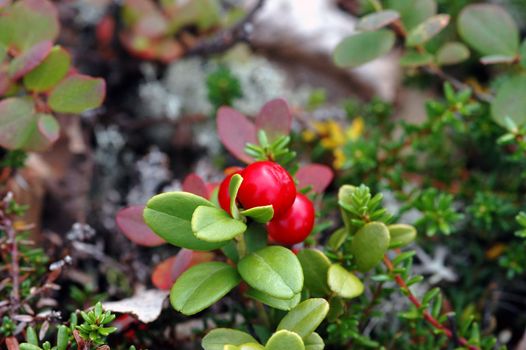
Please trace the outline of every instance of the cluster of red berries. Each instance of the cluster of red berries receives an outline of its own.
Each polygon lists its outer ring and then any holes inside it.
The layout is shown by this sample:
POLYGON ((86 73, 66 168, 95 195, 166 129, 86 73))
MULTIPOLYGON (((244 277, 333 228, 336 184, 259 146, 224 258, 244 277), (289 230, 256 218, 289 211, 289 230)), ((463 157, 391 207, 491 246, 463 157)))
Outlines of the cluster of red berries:
POLYGON ((233 175, 239 174, 244 178, 238 192, 237 200, 244 209, 249 209, 254 207, 272 205, 274 212, 273 218, 267 225, 267 231, 271 238, 278 243, 290 245, 303 242, 313 229, 315 213, 313 204, 305 195, 298 193, 291 175, 282 167, 278 164, 270 161, 260 161, 251 164, 245 168, 231 174, 226 177, 220 185, 218 195, 219 205, 230 214, 230 200, 229 189, 230 181, 233 175))

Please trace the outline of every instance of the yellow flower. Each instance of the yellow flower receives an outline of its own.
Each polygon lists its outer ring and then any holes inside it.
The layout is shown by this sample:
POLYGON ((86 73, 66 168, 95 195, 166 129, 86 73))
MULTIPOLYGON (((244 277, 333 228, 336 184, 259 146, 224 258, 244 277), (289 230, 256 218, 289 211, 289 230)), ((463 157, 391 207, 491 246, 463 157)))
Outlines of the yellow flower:
POLYGON ((345 164, 345 156, 343 150, 340 148, 338 148, 334 150, 333 153, 334 158, 333 165, 335 169, 342 169, 345 164))
POLYGON ((362 134, 364 129, 364 121, 362 117, 358 116, 353 121, 349 128, 348 128, 346 132, 346 136, 351 140, 354 141, 359 138, 362 134))
POLYGON ((316 137, 316 133, 314 131, 310 130, 306 130, 302 132, 302 137, 305 142, 310 142, 314 141, 316 137))
POLYGON ((506 245, 502 243, 496 243, 488 249, 485 253, 486 258, 488 258, 490 260, 494 260, 500 256, 502 255, 506 248, 506 245))

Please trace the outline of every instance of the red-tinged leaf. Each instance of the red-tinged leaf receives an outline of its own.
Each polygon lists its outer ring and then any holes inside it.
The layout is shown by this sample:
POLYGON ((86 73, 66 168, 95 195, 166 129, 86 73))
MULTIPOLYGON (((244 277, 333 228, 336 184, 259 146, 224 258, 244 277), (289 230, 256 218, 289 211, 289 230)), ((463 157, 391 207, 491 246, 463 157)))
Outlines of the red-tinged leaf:
POLYGON ((17 337, 7 337, 5 340, 5 345, 6 343, 7 350, 19 350, 19 344, 16 338, 17 337))
POLYGON ((242 114, 233 108, 227 107, 222 107, 218 110, 217 117, 217 131, 220 140, 226 149, 233 155, 240 160, 246 163, 250 163, 254 160, 244 152, 245 147, 247 143, 256 143, 256 126, 242 114))
POLYGON ((200 196, 206 199, 210 199, 210 193, 209 188, 205 181, 201 177, 194 173, 187 176, 184 180, 182 186, 183 191, 192 193, 200 196))
POLYGON ((9 78, 6 73, 2 72, 0 72, 0 95, 1 95, 5 94, 6 90, 7 92, 11 84, 11 82, 9 78))
POLYGON ((151 247, 158 246, 165 243, 163 239, 154 233, 144 222, 143 215, 144 206, 140 206, 131 206, 120 210, 116 216, 116 223, 125 236, 136 244, 151 247))
POLYGON ((317 193, 321 193, 325 191, 325 190, 331 182, 333 178, 333 173, 331 169, 327 166, 320 164, 309 164, 300 168, 296 174, 296 177, 298 181, 298 188, 301 189, 310 186, 312 186, 313 191, 317 193))
POLYGON ((256 129, 265 131, 269 140, 271 142, 280 136, 289 134, 290 132, 292 121, 292 115, 287 103, 284 99, 278 98, 266 103, 261 109, 255 121, 256 129))
POLYGON ((48 56, 34 69, 26 75, 24 77, 23 81, 26 88, 32 91, 39 92, 43 92, 49 90, 62 81, 70 69, 71 63, 71 56, 67 51, 59 46, 54 46, 48 56))
POLYGON ((171 288, 173 284, 181 274, 191 267, 200 263, 212 261, 214 257, 214 254, 210 252, 194 251, 182 248, 176 256, 173 256, 165 260, 156 266, 152 274, 152 282, 156 288, 167 290, 171 288))
POLYGON ((60 131, 60 127, 56 119, 52 115, 46 114, 41 114, 39 118, 37 123, 39 131, 42 135, 52 143, 58 139, 60 131))
POLYGON ((116 25, 115 20, 112 16, 107 15, 101 19, 96 28, 96 37, 100 45, 105 46, 110 46, 114 36, 115 30, 116 25))
POLYGON ((45 41, 55 41, 59 33, 59 29, 58 12, 56 7, 50 0, 20 0, 3 10, 0 20, 0 42, 21 52, 28 50, 36 44, 45 41))
POLYGON ((27 141, 34 123, 34 110, 33 105, 29 99, 21 98, 8 98, 0 101, 0 146, 10 149, 19 149, 23 147, 27 141))
POLYGON ((51 41, 44 41, 35 45, 25 52, 16 58, 9 64, 8 73, 11 78, 15 80, 22 77, 37 67, 48 56, 51 51, 53 45, 51 41))
POLYGON ((74 74, 69 76, 52 89, 47 102, 53 111, 61 113, 72 113, 74 114, 81 113, 87 110, 99 107, 102 103, 104 99, 106 91, 105 81, 100 78, 94 78, 86 75, 74 74))

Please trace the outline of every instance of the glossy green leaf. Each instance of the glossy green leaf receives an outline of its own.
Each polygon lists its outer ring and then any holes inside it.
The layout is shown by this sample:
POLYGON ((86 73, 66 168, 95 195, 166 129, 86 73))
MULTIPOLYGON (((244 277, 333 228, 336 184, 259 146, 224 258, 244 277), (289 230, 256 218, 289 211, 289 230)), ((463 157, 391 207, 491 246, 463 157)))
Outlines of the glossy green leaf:
POLYGON ((61 113, 70 113, 77 114, 100 106, 104 100, 106 87, 104 79, 90 77, 85 75, 76 74, 68 77, 61 82, 51 90, 48 101, 49 105, 53 111, 61 113))
POLYGON ((252 336, 247 333, 237 330, 233 329, 221 328, 216 328, 208 333, 202 340, 202 347, 206 350, 224 350, 224 346, 228 344, 234 345, 238 346, 247 343, 258 343, 252 336))
POLYGON ((247 344, 242 344, 239 346, 239 350, 264 350, 265 348, 261 344, 257 343, 245 343, 247 344))
POLYGON ((352 197, 351 197, 356 188, 355 186, 346 184, 340 187, 338 193, 338 201, 339 205, 345 208, 350 207, 352 202, 352 197))
POLYGON ((226 211, 216 207, 212 207, 208 205, 204 205, 196 208, 192 216, 191 223, 192 230, 194 234, 198 239, 209 242, 222 242, 227 241, 245 232, 247 227, 244 223, 231 217, 226 211))
POLYGON ((59 46, 55 46, 41 64, 24 76, 24 86, 31 91, 41 92, 49 90, 61 81, 65 76, 69 70, 71 63, 71 57, 67 51, 59 46))
POLYGON ((36 345, 31 344, 27 343, 21 343, 19 349, 22 350, 42 350, 42 348, 36 345))
POLYGON ((8 74, 11 79, 16 80, 22 77, 31 71, 35 69, 38 65, 42 63, 46 57, 50 54, 52 47, 52 41, 45 41, 35 45, 23 53, 12 60, 9 65, 8 70, 8 74))
POLYGON ((413 29, 408 33, 406 40, 406 44, 409 46, 414 46, 421 45, 425 43, 431 39, 439 33, 448 25, 451 16, 444 14, 440 14, 428 18, 413 29))
POLYGON ((248 255, 249 254, 256 251, 262 249, 267 246, 268 237, 267 232, 265 226, 253 223, 248 226, 247 230, 244 236, 248 255))
POLYGON ((296 254, 302 267, 304 278, 304 287, 310 292, 311 296, 324 296, 329 294, 330 290, 327 281, 327 276, 328 270, 331 264, 330 261, 324 253, 315 249, 303 249, 296 254))
POLYGON ((325 346, 324 342, 320 335, 318 333, 314 332, 304 339, 304 342, 305 350, 323 350, 325 346))
POLYGON ((239 211, 236 204, 237 196, 240 187, 243 181, 242 175, 236 174, 234 175, 233 175, 230 181, 229 187, 230 203, 230 210, 234 218, 239 219, 239 211))
POLYGON ((294 307, 300 302, 301 298, 301 293, 295 294, 293 298, 289 299, 281 299, 273 297, 267 294, 252 288, 250 288, 246 294, 249 297, 259 301, 273 308, 281 310, 288 311, 294 307))
POLYGON ((436 55, 436 60, 439 65, 451 65, 460 63, 468 59, 470 55, 469 49, 463 44, 459 42, 447 42, 439 49, 436 55))
POLYGON ((387 7, 395 10, 399 12, 401 17, 402 22, 406 30, 409 31, 414 28, 428 18, 436 14, 437 10, 437 3, 433 0, 387 0, 387 7))
POLYGON ((417 233, 415 228, 413 226, 405 224, 393 224, 388 226, 390 236, 390 240, 389 247, 402 247, 407 245, 414 241, 417 233))
POLYGON ((424 52, 423 53, 416 51, 406 51, 400 59, 400 65, 404 67, 417 67, 424 66, 428 65, 432 63, 434 58, 430 53, 424 52))
POLYGON ((58 13, 56 7, 51 1, 45 0, 21 0, 3 10, 0 20, 0 43, 14 47, 22 52, 43 41, 53 41, 57 38, 59 31, 58 13))
POLYGON ((519 47, 519 31, 511 16, 505 10, 499 6, 491 4, 473 4, 465 7, 459 15, 457 23, 459 34, 466 43, 483 55, 499 55, 512 56, 516 55, 519 47))
POLYGON ((526 124, 526 74, 520 74, 510 78, 501 84, 497 91, 496 97, 491 104, 491 111, 493 119, 501 126, 506 127, 506 117, 509 117, 518 127, 526 124))
POLYGON ((191 315, 203 310, 216 302, 224 296, 240 282, 240 277, 236 270, 228 264, 220 262, 207 262, 192 267, 183 273, 177 280, 171 289, 170 294, 170 300, 173 307, 178 311, 186 315, 191 315))
POLYGON ((365 272, 377 265, 382 259, 388 248, 390 243, 389 231, 385 224, 378 222, 372 222, 363 226, 354 236, 351 245, 350 251, 354 256, 357 266, 360 271, 365 272))
MULTIPOLYGON (((331 235, 327 243, 327 246, 334 250, 338 250, 341 246, 347 239, 349 235, 346 227, 342 227, 337 230, 333 233, 331 235)), ((345 215, 345 213, 342 214, 345 215)))
POLYGON ((312 334, 325 318, 329 310, 329 304, 325 299, 319 298, 311 298, 313 299, 308 299, 302 302, 295 307, 282 319, 278 325, 277 330, 288 330, 294 332, 303 338, 305 338, 312 334))
POLYGON ((389 30, 382 29, 375 31, 358 33, 349 37, 348 37, 338 44, 334 52, 334 61, 338 66, 345 67, 356 67, 366 63, 386 54, 391 50, 395 42, 395 35, 389 30))
POLYGON ((300 292, 303 286, 303 274, 301 266, 296 255, 286 248, 279 246, 270 246, 248 255, 238 262, 238 269, 242 277, 250 286, 275 298, 290 299, 296 294, 300 292))
POLYGON ((198 206, 207 206, 214 207, 212 203, 201 197, 190 193, 182 192, 169 192, 154 196, 148 202, 144 210, 144 219, 147 225, 158 235, 169 243, 184 248, 195 250, 212 250, 220 247, 228 242, 216 242, 218 243, 207 242, 197 239, 192 232, 191 221, 193 213, 198 206))
POLYGON ((268 350, 304 350, 305 348, 303 341, 299 335, 293 332, 285 330, 280 330, 273 334, 266 344, 265 349, 268 350))
POLYGON ((520 47, 520 63, 523 68, 526 68, 526 38, 522 43, 520 47))
POLYGON ((240 214, 251 218, 255 221, 261 223, 266 223, 270 221, 273 217, 274 215, 274 211, 272 205, 268 205, 266 206, 254 207, 247 210, 244 210, 240 212, 240 214))
POLYGON ((393 10, 383 10, 376 12, 372 13, 361 18, 357 25, 356 29, 363 31, 371 31, 379 29, 384 27, 399 19, 401 15, 397 11, 393 10))
POLYGON ((345 268, 338 264, 334 264, 329 268, 328 275, 328 283, 331 290, 339 296, 343 298, 348 298, 348 299, 356 297, 362 294, 364 290, 363 283, 352 273, 346 270, 345 268))

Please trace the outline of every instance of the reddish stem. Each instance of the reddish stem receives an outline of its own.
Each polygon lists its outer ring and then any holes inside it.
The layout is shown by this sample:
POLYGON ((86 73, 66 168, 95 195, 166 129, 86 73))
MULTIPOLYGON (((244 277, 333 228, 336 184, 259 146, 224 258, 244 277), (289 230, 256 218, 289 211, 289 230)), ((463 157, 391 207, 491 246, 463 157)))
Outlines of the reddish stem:
MULTIPOLYGON (((423 315, 425 320, 435 328, 443 332, 448 338, 452 339, 454 335, 452 331, 443 325, 430 314, 428 310, 423 310, 423 315)), ((399 287, 406 292, 409 299, 419 310, 422 305, 421 303, 414 295, 410 290, 403 278, 399 274, 395 275, 395 280, 399 287)), ((470 350, 480 350, 479 348, 473 345, 470 345, 466 339, 460 336, 459 335, 458 340, 459 344, 466 347, 470 350)), ((384 263, 391 273, 394 269, 393 265, 390 259, 386 256, 384 256, 384 263)))

